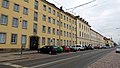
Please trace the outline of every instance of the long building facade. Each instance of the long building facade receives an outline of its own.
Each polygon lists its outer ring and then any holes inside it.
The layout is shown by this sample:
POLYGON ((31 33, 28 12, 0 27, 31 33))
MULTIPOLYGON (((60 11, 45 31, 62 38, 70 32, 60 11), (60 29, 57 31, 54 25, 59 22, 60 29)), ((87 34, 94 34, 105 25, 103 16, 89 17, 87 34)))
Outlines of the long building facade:
MULTIPOLYGON (((99 44, 103 45, 104 44, 101 36, 96 36, 97 39, 94 39, 93 36, 94 35, 96 34, 93 30, 89 29, 92 27, 88 24, 88 22, 83 19, 66 12, 61 8, 56 7, 55 5, 45 0, 0 0, 0 50, 18 50, 21 48, 32 50, 36 50, 41 47, 45 45, 54 45, 63 46, 61 45, 69 46, 75 44, 81 44, 86 45, 91 44, 91 43, 96 45, 99 44)), ((99 32, 98 34, 99 35, 99 32)))
POLYGON ((89 25, 87 21, 85 21, 82 17, 81 19, 78 15, 76 18, 77 22, 77 44, 85 45, 89 45, 90 43, 90 30, 91 26, 89 25))
POLYGON ((33 50, 37 49, 43 45, 71 45, 76 43, 76 25, 75 18, 69 14, 63 11, 62 8, 60 9, 55 6, 55 5, 48 2, 44 0, 0 0, 0 15, 1 19, 0 26, 0 46, 1 49, 18 49, 22 47, 28 49, 33 50))

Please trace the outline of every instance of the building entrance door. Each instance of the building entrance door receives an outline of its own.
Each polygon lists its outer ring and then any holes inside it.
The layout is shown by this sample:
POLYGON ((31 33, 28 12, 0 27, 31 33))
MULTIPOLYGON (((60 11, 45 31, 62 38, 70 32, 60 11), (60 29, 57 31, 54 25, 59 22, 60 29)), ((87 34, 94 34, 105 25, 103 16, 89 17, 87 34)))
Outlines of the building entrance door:
POLYGON ((33 36, 31 37, 30 38, 30 50, 37 50, 38 49, 39 41, 39 37, 33 36))

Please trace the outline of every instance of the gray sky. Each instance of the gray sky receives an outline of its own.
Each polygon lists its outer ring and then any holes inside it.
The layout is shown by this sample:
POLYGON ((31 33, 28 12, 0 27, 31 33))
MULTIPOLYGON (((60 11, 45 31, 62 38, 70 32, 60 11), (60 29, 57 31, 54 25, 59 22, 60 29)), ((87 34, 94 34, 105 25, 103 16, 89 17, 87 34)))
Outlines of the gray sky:
MULTIPOLYGON (((120 28, 120 0, 97 0, 89 4, 78 8, 73 11, 74 15, 79 15, 85 19, 85 20, 89 22, 89 23, 92 27, 93 29, 102 34, 102 35, 107 37, 109 38, 113 37, 111 38, 116 42, 120 41, 120 29, 116 29, 116 28, 120 28)), ((65 8, 63 9, 67 11, 68 11, 68 10, 66 10, 66 9, 74 7, 91 1, 93 0, 46 0, 54 4, 58 7, 62 6, 65 8)), ((72 11, 73 10, 69 10, 70 11, 68 12, 72 11)))

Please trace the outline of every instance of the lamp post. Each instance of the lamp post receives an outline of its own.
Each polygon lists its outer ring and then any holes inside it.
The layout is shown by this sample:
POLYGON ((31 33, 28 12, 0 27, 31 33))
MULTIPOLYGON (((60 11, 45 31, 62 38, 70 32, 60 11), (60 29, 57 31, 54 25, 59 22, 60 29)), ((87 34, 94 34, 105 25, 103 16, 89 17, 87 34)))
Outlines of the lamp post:
MULTIPOLYGON (((120 47, 120 40, 118 40, 118 44, 120 47)), ((120 29, 120 28, 116 28, 116 29, 120 29)), ((120 36, 120 34, 117 35, 120 36)))
MULTIPOLYGON (((22 48, 23 50, 23 45, 21 41, 21 46, 20 51, 22 56, 23 53, 22 48)), ((22 17, 20 17, 20 22, 22 25, 22 17)), ((21 30, 21 35, 22 33, 22 28, 21 30)))

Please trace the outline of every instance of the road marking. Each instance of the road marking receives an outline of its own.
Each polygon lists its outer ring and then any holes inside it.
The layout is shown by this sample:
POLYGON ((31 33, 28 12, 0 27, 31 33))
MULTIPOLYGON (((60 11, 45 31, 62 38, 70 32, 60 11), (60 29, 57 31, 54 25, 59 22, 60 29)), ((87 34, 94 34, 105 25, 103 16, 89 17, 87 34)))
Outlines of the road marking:
POLYGON ((31 67, 29 68, 35 68, 47 65, 59 62, 72 59, 75 58, 82 56, 80 55, 72 57, 59 60, 46 63, 38 65, 31 67))
POLYGON ((10 66, 16 68, 30 68, 28 67, 24 67, 20 65, 9 63, 0 63, 7 66, 10 66))

